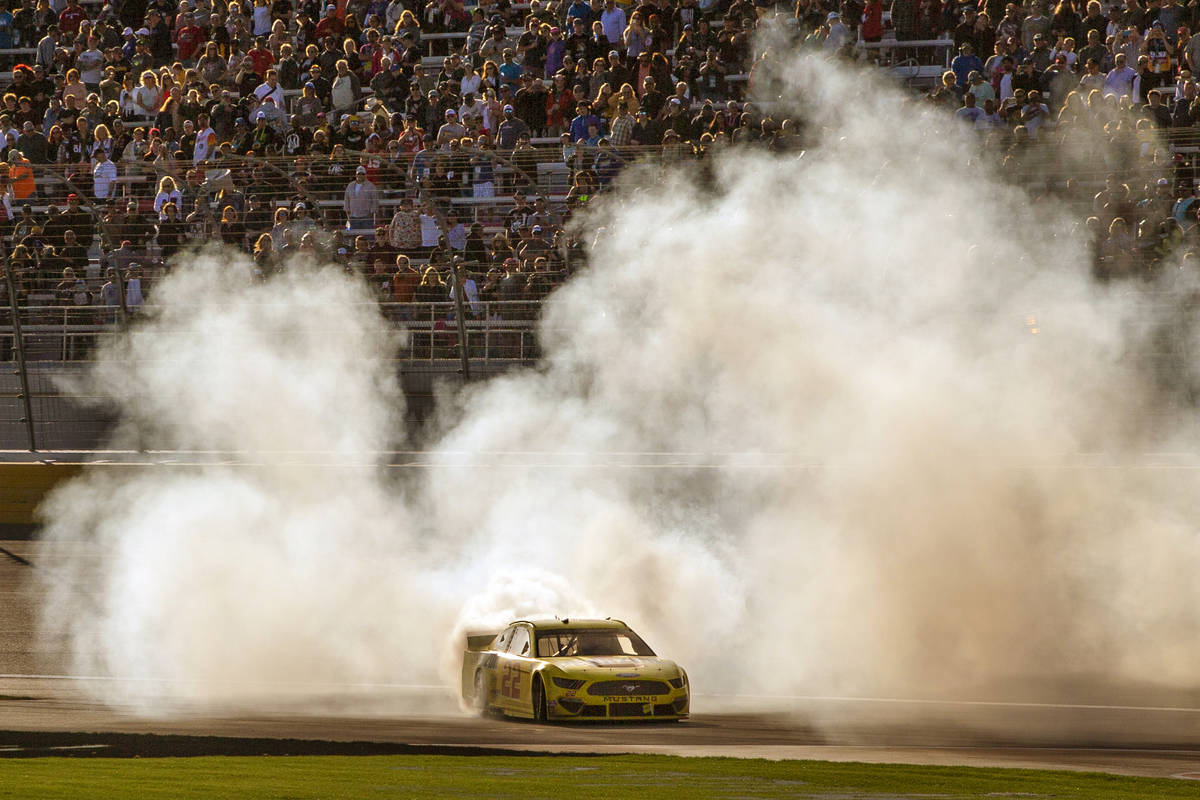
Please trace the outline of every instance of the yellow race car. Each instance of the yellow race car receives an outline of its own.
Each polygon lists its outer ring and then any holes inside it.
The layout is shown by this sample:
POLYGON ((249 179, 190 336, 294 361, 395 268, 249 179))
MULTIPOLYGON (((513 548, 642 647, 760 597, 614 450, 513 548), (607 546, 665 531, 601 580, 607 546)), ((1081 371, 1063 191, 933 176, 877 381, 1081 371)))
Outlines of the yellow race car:
POLYGON ((659 658, 641 638, 623 622, 611 619, 599 620, 516 620, 500 633, 469 634, 463 660, 462 695, 465 702, 483 716, 492 712, 538 720, 680 720, 689 715, 689 686, 686 672, 672 661, 659 658))

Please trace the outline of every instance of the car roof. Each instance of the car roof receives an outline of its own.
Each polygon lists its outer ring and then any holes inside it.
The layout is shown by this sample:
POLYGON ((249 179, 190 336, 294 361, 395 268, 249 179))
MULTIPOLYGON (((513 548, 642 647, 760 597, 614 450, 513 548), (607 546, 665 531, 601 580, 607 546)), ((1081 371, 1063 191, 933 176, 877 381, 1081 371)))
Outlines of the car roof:
POLYGON ((563 619, 553 618, 551 619, 527 619, 515 620, 512 624, 523 623, 531 625, 537 631, 548 631, 566 629, 607 629, 628 630, 629 626, 621 620, 611 619, 587 619, 567 618, 563 619))

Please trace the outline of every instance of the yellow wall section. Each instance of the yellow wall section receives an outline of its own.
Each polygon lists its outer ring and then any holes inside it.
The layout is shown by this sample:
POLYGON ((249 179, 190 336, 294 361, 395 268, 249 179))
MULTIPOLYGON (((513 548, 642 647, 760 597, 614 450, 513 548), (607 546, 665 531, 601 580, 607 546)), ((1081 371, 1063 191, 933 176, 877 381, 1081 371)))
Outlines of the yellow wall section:
POLYGON ((56 484, 79 474, 85 465, 69 463, 0 463, 0 524, 19 525, 35 523, 34 511, 43 498, 56 484))

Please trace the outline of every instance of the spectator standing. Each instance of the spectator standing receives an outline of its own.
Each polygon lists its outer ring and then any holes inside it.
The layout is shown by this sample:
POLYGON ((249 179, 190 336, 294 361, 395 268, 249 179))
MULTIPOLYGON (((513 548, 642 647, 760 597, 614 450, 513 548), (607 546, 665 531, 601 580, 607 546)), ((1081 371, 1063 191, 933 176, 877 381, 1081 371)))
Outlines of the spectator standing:
POLYGON ((412 199, 406 197, 401 200, 400 205, 394 215, 389 226, 389 237, 393 248, 408 253, 415 253, 422 247, 420 214, 414 209, 412 199))
POLYGON ((512 150, 522 135, 529 135, 530 131, 529 125, 523 120, 516 116, 514 106, 510 104, 503 107, 503 119, 500 123, 497 130, 497 146, 502 150, 512 150))
POLYGON ((621 50, 625 48, 623 37, 627 24, 625 12, 616 4, 615 0, 606 0, 604 8, 600 15, 600 21, 603 28, 604 34, 611 46, 621 50))
POLYGON ((264 82, 255 88, 254 95, 261 101, 271 98, 278 109, 285 109, 284 91, 282 86, 279 81, 279 74, 276 69, 272 68, 266 71, 264 82))
POLYGON ((98 159, 93 168, 93 192, 95 199, 106 200, 113 198, 118 175, 115 163, 111 160, 108 153, 102 149, 97 155, 98 159))
POLYGON ((1035 45, 1034 36, 1040 33, 1045 37, 1050 33, 1050 19, 1044 15, 1045 9, 1040 1, 1034 3, 1029 14, 1023 21, 1021 25, 1021 42, 1026 52, 1033 50, 1035 45))
POLYGON ((974 51, 974 46, 970 42, 962 44, 959 54, 951 61, 951 69, 955 75, 957 87, 963 88, 967 86, 972 72, 982 72, 984 66, 974 51))
POLYGON ((347 113, 354 109, 361 95, 361 84, 357 75, 351 72, 348 61, 341 59, 335 63, 336 75, 331 86, 331 103, 333 111, 338 114, 347 113))
POLYGON ((367 180, 366 167, 360 166, 356 168, 355 180, 347 186, 344 195, 344 204, 347 217, 347 228, 353 231, 362 230, 374 230, 376 213, 379 207, 379 201, 378 190, 374 184, 367 180))
POLYGON ((1137 77, 1137 72, 1126 64, 1126 59, 1124 53, 1118 53, 1114 58, 1114 68, 1108 72, 1103 81, 1103 92, 1105 96, 1126 97, 1132 97, 1134 81, 1137 77))

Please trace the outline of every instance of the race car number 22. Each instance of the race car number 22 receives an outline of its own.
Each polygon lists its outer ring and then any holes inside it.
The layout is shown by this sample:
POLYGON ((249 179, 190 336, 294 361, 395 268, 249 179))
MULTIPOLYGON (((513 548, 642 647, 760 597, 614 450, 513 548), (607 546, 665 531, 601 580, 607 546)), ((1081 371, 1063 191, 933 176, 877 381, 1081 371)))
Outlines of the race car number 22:
POLYGON ((521 686, 520 681, 522 672, 518 666, 511 664, 504 664, 501 670, 501 675, 499 688, 499 692, 502 696, 514 699, 520 699, 521 695, 521 686))

